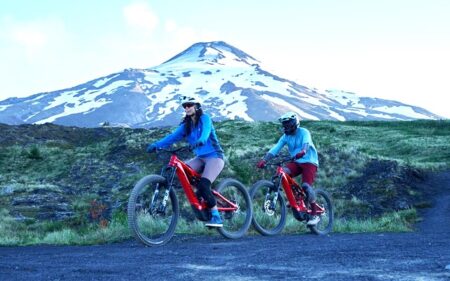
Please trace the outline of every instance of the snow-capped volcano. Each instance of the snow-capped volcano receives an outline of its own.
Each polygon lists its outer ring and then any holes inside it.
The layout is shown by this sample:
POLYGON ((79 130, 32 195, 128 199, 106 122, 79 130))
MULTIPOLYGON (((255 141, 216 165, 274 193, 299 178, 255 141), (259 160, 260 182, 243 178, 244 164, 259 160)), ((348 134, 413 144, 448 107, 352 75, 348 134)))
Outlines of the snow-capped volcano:
POLYGON ((65 125, 88 127, 95 127, 107 122, 113 125, 122 125, 136 127, 174 125, 179 122, 183 112, 178 101, 181 95, 197 95, 202 101, 203 108, 216 120, 233 119, 272 121, 287 110, 297 112, 303 119, 318 120, 392 120, 435 119, 440 117, 421 108, 407 105, 394 101, 372 98, 359 97, 355 94, 341 91, 322 91, 308 88, 265 71, 260 66, 260 62, 239 49, 220 41, 194 44, 189 48, 158 66, 146 69, 129 69, 90 81, 72 88, 52 92, 36 94, 25 98, 10 98, 0 102, 0 122, 10 124, 33 123, 39 124, 49 122, 65 125))

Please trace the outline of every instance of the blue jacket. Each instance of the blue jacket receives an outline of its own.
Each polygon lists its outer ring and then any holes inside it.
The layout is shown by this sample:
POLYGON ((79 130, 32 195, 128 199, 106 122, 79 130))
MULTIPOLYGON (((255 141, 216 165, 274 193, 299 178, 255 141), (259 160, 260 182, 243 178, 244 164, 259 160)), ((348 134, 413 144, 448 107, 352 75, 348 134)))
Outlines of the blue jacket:
MULTIPOLYGON (((185 134, 185 123, 180 124, 180 126, 171 133, 162 139, 154 143, 158 147, 167 147, 175 143, 184 139, 191 145, 193 146, 199 141, 205 144, 194 149, 195 155, 199 157, 216 157, 223 158, 223 151, 218 140, 215 130, 213 126, 211 118, 206 114, 202 114, 196 127, 193 127, 191 132, 187 137, 185 134)), ((192 122, 189 118, 187 122, 192 122)))
POLYGON ((284 145, 287 145, 288 147, 289 154, 293 157, 302 150, 303 147, 307 146, 308 148, 305 155, 301 158, 296 160, 296 162, 301 163, 311 163, 319 167, 318 156, 317 151, 312 141, 311 134, 306 128, 298 127, 294 135, 288 135, 284 134, 273 148, 269 150, 269 153, 273 155, 277 155, 284 145))

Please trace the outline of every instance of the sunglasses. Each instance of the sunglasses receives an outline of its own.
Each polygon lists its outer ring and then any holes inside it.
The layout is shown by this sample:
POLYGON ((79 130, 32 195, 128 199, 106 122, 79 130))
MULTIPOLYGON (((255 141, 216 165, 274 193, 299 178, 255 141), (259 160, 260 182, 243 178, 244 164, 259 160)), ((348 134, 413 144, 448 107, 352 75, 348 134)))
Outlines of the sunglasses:
POLYGON ((182 105, 184 109, 185 108, 189 108, 195 105, 194 103, 186 103, 182 105))

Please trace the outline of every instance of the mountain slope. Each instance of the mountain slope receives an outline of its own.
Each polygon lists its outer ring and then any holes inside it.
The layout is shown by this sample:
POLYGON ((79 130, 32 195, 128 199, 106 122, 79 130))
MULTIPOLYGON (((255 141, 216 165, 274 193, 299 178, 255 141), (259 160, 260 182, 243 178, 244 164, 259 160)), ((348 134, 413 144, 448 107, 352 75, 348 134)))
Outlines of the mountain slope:
POLYGON ((90 81, 72 88, 46 93, 41 93, 25 98, 11 98, 0 102, 0 122, 10 124, 33 123, 41 124, 48 122, 64 125, 72 125, 86 127, 96 127, 105 122, 115 125, 138 127, 173 125, 179 122, 182 112, 177 99, 182 95, 198 95, 203 102, 205 109, 215 120, 240 119, 251 121, 267 121, 274 120, 281 114, 287 111, 296 111, 303 119, 318 120, 393 120, 436 119, 440 117, 421 108, 407 105, 399 102, 380 99, 359 97, 355 94, 341 91, 321 91, 303 86, 272 74, 262 69, 257 60, 240 50, 221 41, 195 44, 157 67, 145 69, 129 69, 90 81))

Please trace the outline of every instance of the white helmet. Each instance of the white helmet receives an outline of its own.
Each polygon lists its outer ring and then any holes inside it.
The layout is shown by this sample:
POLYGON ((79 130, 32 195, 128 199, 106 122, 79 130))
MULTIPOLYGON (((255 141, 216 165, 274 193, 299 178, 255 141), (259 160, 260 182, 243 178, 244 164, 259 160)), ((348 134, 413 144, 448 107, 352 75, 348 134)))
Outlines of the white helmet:
POLYGON ((294 134, 299 124, 299 118, 295 112, 288 112, 284 114, 278 119, 281 124, 282 124, 283 128, 285 134, 289 135, 294 134))
POLYGON ((278 119, 280 123, 286 122, 291 120, 295 120, 295 123, 298 123, 299 119, 296 113, 291 111, 284 114, 278 119))
POLYGON ((179 99, 182 106, 185 104, 191 103, 193 104, 197 104, 199 108, 201 106, 201 102, 199 98, 195 96, 181 96, 179 99))

